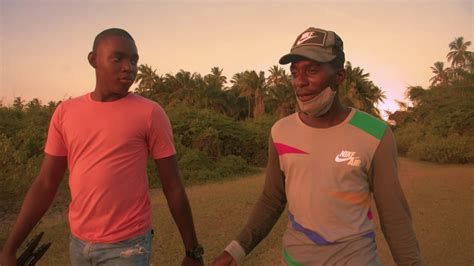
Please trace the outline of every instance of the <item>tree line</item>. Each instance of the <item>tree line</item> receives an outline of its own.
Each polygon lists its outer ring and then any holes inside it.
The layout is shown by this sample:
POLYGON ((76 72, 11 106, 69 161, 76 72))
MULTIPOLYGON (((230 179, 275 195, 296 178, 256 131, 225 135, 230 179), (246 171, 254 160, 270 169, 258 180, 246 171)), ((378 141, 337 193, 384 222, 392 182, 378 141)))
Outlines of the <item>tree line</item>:
POLYGON ((427 89, 420 86, 409 86, 406 91, 406 97, 411 103, 399 102, 399 110, 389 114, 389 119, 393 121, 399 153, 415 159, 443 163, 474 163, 474 53, 468 49, 472 42, 465 41, 463 37, 458 37, 449 44, 450 51, 446 54, 447 64, 451 66, 444 69, 445 63, 437 60, 431 68, 433 75, 430 79, 431 84, 427 89))
MULTIPOLYGON (((148 65, 140 65, 136 81, 138 85, 136 92, 143 96, 158 102, 164 106, 174 106, 183 105, 212 110, 238 120, 253 118, 259 118, 265 115, 275 115, 278 119, 294 112, 296 107, 295 95, 291 82, 291 76, 280 66, 274 65, 268 69, 268 77, 264 71, 248 70, 234 74, 228 83, 228 78, 222 74, 223 70, 217 67, 213 67, 208 75, 203 75, 182 70, 175 74, 169 74, 162 75, 157 73, 156 69, 148 65)), ((384 92, 369 79, 370 74, 359 67, 354 67, 348 61, 345 66, 347 77, 340 87, 340 96, 343 103, 380 117, 377 105, 385 99, 384 92)))

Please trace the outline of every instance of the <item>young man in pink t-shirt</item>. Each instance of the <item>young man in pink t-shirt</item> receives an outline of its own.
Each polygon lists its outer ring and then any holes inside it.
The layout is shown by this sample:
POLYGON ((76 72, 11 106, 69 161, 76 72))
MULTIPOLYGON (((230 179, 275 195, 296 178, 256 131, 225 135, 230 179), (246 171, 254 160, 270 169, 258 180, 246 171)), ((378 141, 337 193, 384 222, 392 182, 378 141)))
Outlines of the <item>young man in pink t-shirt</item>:
POLYGON ((165 112, 158 104, 128 91, 135 79, 137 72, 138 53, 133 38, 125 30, 112 28, 104 31, 97 35, 88 59, 96 74, 96 86, 94 92, 62 102, 55 111, 51 120, 45 150, 45 155, 39 174, 27 194, 17 220, 7 240, 0 256, 0 265, 15 265, 17 249, 44 214, 53 200, 67 167, 69 168, 69 185, 71 193, 71 202, 69 206, 69 220, 71 231, 70 255, 72 265, 148 265, 150 260, 152 236, 151 223, 151 208, 148 193, 148 181, 146 171, 147 159, 150 155, 156 162, 159 175, 170 210, 181 234, 186 251, 182 265, 202 265, 203 250, 197 240, 190 206, 178 173, 171 125, 165 112))

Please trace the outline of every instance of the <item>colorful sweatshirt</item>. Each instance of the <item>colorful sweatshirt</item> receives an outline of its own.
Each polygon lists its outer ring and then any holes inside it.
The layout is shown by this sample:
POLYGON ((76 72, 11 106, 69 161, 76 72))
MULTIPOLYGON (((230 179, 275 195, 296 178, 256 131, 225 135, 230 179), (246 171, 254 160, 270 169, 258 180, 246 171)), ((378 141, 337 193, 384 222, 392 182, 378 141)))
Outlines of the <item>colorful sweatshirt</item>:
POLYGON ((280 120, 272 127, 269 145, 269 156, 266 179, 263 192, 254 209, 247 224, 235 240, 225 249, 238 261, 252 250, 269 232, 278 219, 288 201, 288 210, 289 222, 292 229, 302 233, 317 246, 336 244, 359 238, 374 238, 374 228, 370 206, 371 193, 373 193, 381 221, 382 228, 395 260, 398 264, 417 264, 420 260, 418 244, 412 227, 410 212, 398 179, 397 154, 393 135, 389 127, 383 122, 363 112, 353 109, 346 119, 338 125, 327 128, 316 128, 303 124, 297 112, 280 120))

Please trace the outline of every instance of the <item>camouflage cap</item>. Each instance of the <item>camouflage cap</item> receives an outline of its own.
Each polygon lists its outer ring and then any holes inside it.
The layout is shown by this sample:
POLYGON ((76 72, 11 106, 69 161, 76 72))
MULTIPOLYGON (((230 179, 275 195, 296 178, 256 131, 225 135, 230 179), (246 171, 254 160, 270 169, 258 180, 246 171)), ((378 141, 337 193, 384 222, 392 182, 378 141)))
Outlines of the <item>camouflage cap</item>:
POLYGON ((280 58, 279 63, 282 64, 287 64, 293 62, 302 58, 302 57, 322 63, 330 62, 338 56, 344 57, 343 46, 343 41, 335 32, 311 27, 298 35, 289 53, 280 58))

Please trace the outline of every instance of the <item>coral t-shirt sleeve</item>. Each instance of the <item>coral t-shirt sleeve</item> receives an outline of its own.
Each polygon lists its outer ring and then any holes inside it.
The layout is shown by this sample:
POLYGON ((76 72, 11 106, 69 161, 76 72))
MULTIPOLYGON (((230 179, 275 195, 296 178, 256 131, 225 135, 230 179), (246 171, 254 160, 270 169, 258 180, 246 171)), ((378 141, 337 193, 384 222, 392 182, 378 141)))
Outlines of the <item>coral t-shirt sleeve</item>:
POLYGON ((174 145, 172 128, 168 117, 163 109, 159 105, 155 108, 154 108, 149 119, 149 128, 148 143, 148 147, 150 154, 153 159, 158 159, 168 157, 174 155, 176 152, 174 145))
POLYGON ((48 134, 44 151, 49 155, 58 156, 67 156, 67 148, 65 144, 64 139, 62 127, 62 105, 60 104, 54 112, 49 125, 48 134))

